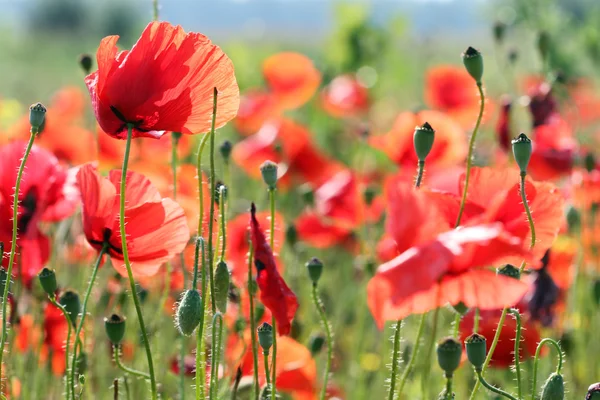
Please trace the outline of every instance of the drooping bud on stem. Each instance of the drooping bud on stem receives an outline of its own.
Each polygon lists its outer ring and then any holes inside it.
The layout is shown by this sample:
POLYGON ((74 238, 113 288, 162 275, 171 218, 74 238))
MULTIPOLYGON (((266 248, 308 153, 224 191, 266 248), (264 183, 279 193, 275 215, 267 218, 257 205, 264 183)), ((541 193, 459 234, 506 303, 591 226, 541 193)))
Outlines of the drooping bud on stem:
POLYGON ((472 335, 468 337, 465 341, 465 345, 468 359, 470 363, 474 366, 476 371, 481 371, 486 358, 487 349, 486 348, 486 339, 484 336, 477 333, 473 333, 472 335))
POLYGON ((278 168, 277 164, 269 160, 267 160, 261 164, 260 169, 263 180, 267 185, 270 190, 274 190, 277 185, 278 175, 277 177, 278 172, 278 168))
POLYGON ((42 287, 46 293, 48 295, 53 298, 58 287, 56 277, 55 271, 47 268, 44 268, 38 275, 39 280, 42 287))
POLYGON ((530 139, 522 132, 518 137, 512 140, 512 148, 514 157, 516 162, 519 167, 522 175, 527 172, 528 165, 531 158, 532 150, 532 143, 530 139))
POLYGON ((459 341, 452 337, 442 339, 438 342, 436 351, 439 366, 445 373, 446 377, 452 377, 454 372, 460 364, 462 352, 462 346, 459 341))
POLYGON ((75 291, 69 290, 63 293, 59 298, 59 302, 65 309, 70 318, 72 325, 75 326, 78 317, 81 309, 80 298, 78 294, 75 291))
POLYGON ((126 326, 126 318, 121 316, 117 314, 113 314, 109 317, 104 319, 105 331, 108 337, 112 344, 117 345, 121 342, 125 334, 126 326))
POLYGON ((193 289, 185 291, 179 304, 176 313, 176 318, 175 323, 181 334, 186 336, 190 336, 198 325, 200 321, 202 313, 202 301, 199 292, 193 289))
POLYGON ((542 390, 541 400, 564 400, 564 393, 565 393, 563 376, 558 373, 552 373, 544 384, 542 390))
POLYGON ((230 283, 230 275, 227 264, 223 261, 219 261, 216 268, 215 273, 214 279, 215 285, 215 300, 217 309, 224 314, 227 308, 228 295, 230 283))
POLYGON ((482 54, 477 50, 472 47, 468 47, 466 51, 462 55, 463 63, 467 71, 476 82, 480 86, 484 68, 482 54))

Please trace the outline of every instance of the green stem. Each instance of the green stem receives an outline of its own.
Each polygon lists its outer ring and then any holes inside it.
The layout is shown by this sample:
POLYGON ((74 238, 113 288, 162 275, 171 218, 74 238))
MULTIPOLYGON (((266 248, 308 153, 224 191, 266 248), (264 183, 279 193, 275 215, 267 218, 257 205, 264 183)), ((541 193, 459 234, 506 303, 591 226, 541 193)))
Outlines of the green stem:
POLYGON ((453 378, 451 374, 450 376, 446 376, 446 399, 452 400, 453 398, 452 394, 453 388, 453 378))
POLYGON ((522 327, 521 318, 520 314, 518 310, 513 308, 508 311, 515 317, 517 325, 516 329, 515 344, 514 350, 515 364, 515 369, 517 384, 517 395, 520 400, 522 397, 521 375, 520 356, 520 351, 521 333, 522 327))
POLYGON ((460 326, 461 316, 461 314, 457 312, 455 315, 453 325, 453 337, 456 339, 458 339, 460 326))
POLYGON ((518 399, 508 393, 489 384, 484 378, 481 371, 476 371, 477 374, 479 379, 478 382, 481 382, 482 385, 489 390, 497 394, 512 400, 516 400, 518 399))
POLYGON ((213 317, 212 324, 212 345, 211 380, 210 386, 209 399, 215 398, 218 393, 218 366, 220 362, 221 347, 223 326, 223 317, 220 312, 216 312, 213 317), (218 324, 219 326, 218 336, 215 329, 215 328, 218 324), (217 339, 215 343, 215 338, 217 339))
MULTIPOLYGON (((313 301, 321 319, 321 322, 325 330, 328 348, 326 366, 323 379, 323 385, 321 390, 320 399, 325 400, 331 366, 333 355, 333 335, 331 330, 331 326, 328 321, 324 305, 318 295, 317 290, 317 284, 313 282, 312 293, 313 301)), ((395 349, 394 358, 398 352, 399 354, 399 349, 395 349)), ((395 373, 392 374, 395 381, 395 373)))
POLYGON ((422 398, 424 399, 428 398, 429 381, 429 377, 431 366, 431 360, 436 341, 437 331, 439 319, 439 312, 440 308, 439 307, 434 310, 433 316, 433 325, 431 329, 431 334, 427 351, 425 361, 425 369, 422 377, 422 381, 421 388, 423 393, 422 398))
POLYGON ((263 357, 264 363, 265 375, 266 383, 267 387, 270 387, 271 383, 270 373, 269 370, 269 351, 267 350, 263 350, 263 357))
MULTIPOLYGON (((204 325, 206 310, 206 292, 207 288, 206 281, 206 270, 205 243, 203 237, 197 237, 196 246, 201 246, 201 265, 202 305, 202 311, 200 317, 199 325, 196 332, 196 369, 195 373, 196 385, 196 400, 200 400, 205 398, 205 386, 206 378, 204 348, 204 325)), ((198 261, 196 258, 194 267, 193 288, 195 289, 197 285, 198 265, 198 261)))
POLYGON ((221 221, 221 225, 220 230, 222 245, 221 253, 220 257, 220 261, 224 262, 226 251, 226 210, 225 187, 221 187, 219 192, 220 200, 220 207, 221 213, 220 217, 221 221))
POLYGON ((157 400, 158 396, 157 387, 151 350, 147 332, 143 318, 143 315, 130 262, 128 253, 126 232, 125 225, 125 207, 127 170, 131 144, 133 127, 133 124, 128 124, 128 129, 125 152, 123 163, 121 180, 120 185, 120 231, 122 242, 122 248, 123 258, 127 272, 140 328, 142 335, 146 352, 151 386, 152 399, 157 400))
MULTIPOLYGON (((276 368, 277 346, 277 332, 276 321, 274 315, 272 315, 272 325, 273 329, 272 333, 273 339, 272 367, 272 383, 271 400, 276 400, 276 368)), ((272 252, 274 247, 275 227, 275 188, 269 188, 270 212, 270 227, 271 231, 270 234, 270 245, 272 252)))
POLYGON ((553 345, 557 351, 558 357, 559 359, 556 372, 560 374, 562 369, 563 363, 563 354, 560 346, 557 341, 550 338, 545 338, 540 341, 537 347, 534 360, 533 373, 533 390, 531 400, 535 400, 536 389, 537 383, 537 374, 539 358, 540 353, 543 346, 547 343, 553 345))
POLYGON ((421 186, 422 180, 424 173, 425 160, 419 160, 418 163, 418 170, 416 179, 415 184, 415 188, 419 188, 421 186))
POLYGON ((525 180, 526 176, 526 172, 520 172, 520 193, 524 208, 526 212, 529 225, 531 233, 531 240, 530 249, 534 248, 536 241, 536 235, 534 223, 530 209, 527 200, 525 186, 526 188, 525 180))
MULTIPOLYGON (((211 201, 209 210, 208 245, 208 264, 209 280, 211 299, 211 309, 213 314, 215 314, 216 310, 215 289, 214 284, 213 269, 214 259, 213 236, 214 220, 215 202, 211 201)), ((216 180, 214 152, 215 154, 215 128, 217 108, 217 98, 218 92, 215 86, 213 90, 213 112, 211 125, 211 129, 209 135, 209 149, 210 171, 210 198, 214 197, 216 180)), ((202 197, 202 193, 200 193, 200 197, 202 197)))
POLYGON ((204 187, 203 176, 201 166, 203 150, 210 136, 209 134, 205 134, 202 138, 199 147, 197 155, 197 174, 199 193, 199 211, 198 232, 198 236, 203 236, 203 222, 204 212, 203 185, 204 187))
POLYGON ((474 320, 473 333, 478 333, 479 331, 480 315, 480 311, 479 307, 476 307, 475 310, 474 320))
POLYGON ((254 296, 252 287, 253 283, 252 274, 252 267, 254 251, 251 241, 249 241, 248 275, 247 287, 249 299, 250 317, 250 328, 251 342, 253 357, 253 387, 254 399, 258 400, 259 396, 258 377, 258 349, 256 335, 256 324, 254 312, 254 296))
POLYGON ((455 226, 457 228, 460 224, 463 213, 466 201, 470 177, 470 173, 472 166, 473 156, 475 143, 477 134, 481 123, 485 105, 485 97, 482 86, 481 82, 478 82, 477 85, 480 97, 480 107, 478 116, 474 130, 470 139, 469 145, 469 149, 467 157, 467 162, 465 176, 465 180, 461 202, 460 207, 455 226))
POLYGON ((75 368, 77 357, 78 348, 81 344, 80 335, 87 313, 87 306, 97 275, 103 256, 108 250, 108 243, 105 243, 102 248, 93 267, 92 274, 85 295, 82 307, 82 312, 75 333, 75 341, 72 358, 72 364, 70 381, 71 387, 71 391, 74 398, 75 391, 75 382, 76 368, 75 368))
MULTIPOLYGON (((65 381, 66 387, 67 400, 70 398, 74 398, 74 391, 71 391, 70 386, 70 379, 74 379, 70 377, 69 364, 69 351, 70 341, 72 330, 72 323, 69 315, 65 308, 61 305, 52 297, 48 296, 49 301, 56 307, 60 309, 63 315, 67 322, 68 327, 66 344, 65 345, 65 352, 66 382, 65 381)), ((72 369, 75 369, 75 364, 73 361, 72 365, 72 369)))
POLYGON ((159 15, 159 11, 158 0, 152 0, 153 8, 153 19, 154 21, 158 21, 159 15))
POLYGON ((126 395, 126 398, 129 400, 131 400, 131 394, 130 390, 127 376, 126 376, 122 379, 124 379, 124 383, 126 395))
POLYGON ((31 151, 37 131, 32 126, 29 140, 18 171, 16 181, 13 201, 12 236, 11 248, 8 266, 6 273, 6 280, 4 283, 4 290, 2 300, 2 335, 0 341, 0 376, 2 376, 3 358, 5 346, 8 334, 7 329, 7 309, 9 288, 11 279, 16 250, 18 223, 18 217, 19 201, 20 187, 23 174, 27 159, 31 151))
POLYGON ((146 379, 150 379, 150 375, 141 371, 136 370, 132 368, 128 367, 123 364, 122 363, 120 359, 120 346, 114 344, 113 348, 113 352, 114 360, 117 366, 123 371, 129 374, 146 379))
POLYGON ((398 396, 400 397, 408 377, 411 373, 414 367, 416 360, 418 356, 420 343, 423 332, 427 315, 425 312, 421 317, 418 328, 417 333, 409 362, 403 373, 399 384, 398 391, 398 396))
POLYGON ((397 320, 395 327, 395 331, 393 343, 392 364, 391 374, 390 379, 390 385, 388 395, 388 400, 394 400, 395 396, 395 388, 397 377, 398 367, 400 355, 400 350, 401 330, 402 320, 397 320))

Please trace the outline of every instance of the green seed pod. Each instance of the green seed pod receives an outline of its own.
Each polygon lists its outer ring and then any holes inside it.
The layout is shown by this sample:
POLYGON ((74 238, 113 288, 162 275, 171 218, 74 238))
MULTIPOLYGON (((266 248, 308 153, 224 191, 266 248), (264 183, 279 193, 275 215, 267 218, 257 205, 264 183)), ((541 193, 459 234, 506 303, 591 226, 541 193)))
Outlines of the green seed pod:
POLYGON ((463 63, 465 67, 468 72, 478 85, 481 84, 482 77, 484 68, 482 54, 477 50, 472 47, 468 47, 468 48, 462 55, 463 63))
POLYGON ((310 350, 312 356, 315 357, 323 348, 326 342, 326 339, 324 335, 320 334, 315 334, 310 337, 308 346, 310 350))
POLYGON ((88 54, 81 54, 79 57, 79 64, 83 70, 86 75, 90 74, 92 66, 93 61, 91 56, 88 54))
POLYGON ((497 275, 502 275, 519 280, 520 278, 520 270, 514 266, 510 264, 506 264, 506 265, 502 267, 497 269, 497 275))
POLYGON ((78 378, 80 385, 85 385, 86 380, 85 375, 80 374, 78 378))
POLYGON ((229 161, 232 150, 232 143, 228 140, 224 140, 219 147, 219 150, 222 157, 225 162, 226 163, 230 162, 229 161))
POLYGON ((416 154, 419 161, 424 161, 430 152, 432 148, 434 142, 435 136, 435 131, 429 123, 425 122, 422 126, 416 127, 414 133, 413 138, 413 142, 416 154))
POLYGON ((278 174, 278 168, 277 164, 269 160, 267 160, 261 164, 260 169, 263 180, 267 185, 270 190, 274 190, 277 186, 278 174))
POLYGON ((526 173, 531 156, 532 152, 532 143, 530 139, 522 132, 516 139, 512 140, 512 148, 514 157, 516 162, 520 169, 521 173, 526 173))
POLYGON ((82 376, 87 371, 88 365, 88 357, 86 352, 82 352, 77 356, 76 363, 76 372, 82 376))
POLYGON ((49 296, 54 297, 56 291, 58 286, 57 283, 55 271, 47 268, 43 268, 43 269, 38 275, 39 280, 41 285, 44 290, 49 296))
POLYGON ((486 338, 478 333, 474 333, 465 340, 465 345, 468 359, 470 363, 474 366, 477 371, 481 371, 486 358, 486 338))
POLYGON ((286 239, 286 241, 291 247, 295 246, 298 240, 298 233, 296 227, 292 224, 290 224, 286 229, 285 235, 286 239))
POLYGON ((579 212, 576 208, 571 205, 567 208, 566 217, 568 225, 568 229, 570 233, 578 232, 581 226, 581 216, 579 212))
POLYGON ((597 279, 593 282, 592 287, 592 296, 594 301, 597 306, 600 305, 600 279, 597 279))
POLYGON ((75 291, 69 290, 63 293, 59 298, 59 302, 65 309, 70 318, 72 325, 75 326, 78 317, 81 310, 81 307, 79 295, 75 291))
POLYGON ((542 389, 541 400, 564 400, 564 381, 562 375, 556 373, 552 373, 544 384, 542 389))
POLYGON ((460 302, 455 305, 452 305, 452 309, 457 313, 464 316, 469 310, 469 308, 462 302, 460 302))
POLYGON ((272 326, 266 322, 265 322, 257 328, 259 343, 264 352, 268 352, 273 344, 273 333, 272 335, 273 330, 272 326))
POLYGON ((323 268, 323 264, 318 258, 314 257, 311 260, 306 263, 306 266, 311 280, 312 280, 313 284, 317 284, 322 274, 323 268))
POLYGON ((126 325, 126 318, 120 316, 116 314, 112 314, 109 318, 104 318, 105 331, 111 343, 116 345, 120 343, 125 335, 126 325))
POLYGON ((586 395, 585 400, 600 400, 600 383, 596 383, 589 386, 588 391, 586 395))
POLYGON ((198 325, 200 321, 202 312, 202 301, 199 292, 196 290, 188 290, 184 292, 176 312, 176 318, 175 323, 181 334, 186 336, 190 336, 198 325))
POLYGON ((445 373, 446 377, 451 377, 460 364, 462 352, 462 346, 460 342, 452 337, 448 337, 439 341, 437 345, 437 357, 439 366, 445 373))
POLYGON ((255 321, 256 323, 260 322, 263 318, 265 313, 265 308, 263 304, 261 303, 257 303, 259 304, 255 304, 255 321))
POLYGON ((246 328, 247 322, 246 324, 246 319, 242 317, 238 317, 240 318, 237 318, 234 324, 234 332, 240 336, 243 335, 244 332, 246 328))
POLYGON ((224 261, 219 261, 216 268, 214 277, 215 295, 215 300, 217 309, 222 313, 226 313, 228 297, 229 288, 230 284, 230 274, 227 265, 224 261))
POLYGON ((34 133, 40 133, 44 124, 45 120, 45 115, 47 111, 45 107, 40 103, 35 103, 30 106, 30 110, 29 117, 30 124, 34 133))

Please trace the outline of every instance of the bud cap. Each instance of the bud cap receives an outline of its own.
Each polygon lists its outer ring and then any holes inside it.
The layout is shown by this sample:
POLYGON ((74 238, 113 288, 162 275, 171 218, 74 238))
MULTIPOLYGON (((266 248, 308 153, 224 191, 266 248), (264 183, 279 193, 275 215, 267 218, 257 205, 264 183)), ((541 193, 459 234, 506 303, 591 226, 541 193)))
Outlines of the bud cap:
POLYGON ((41 285, 44 290, 49 296, 53 297, 58 287, 56 277, 55 271, 47 268, 43 268, 43 269, 38 275, 39 280, 41 285))
POLYGON ((226 163, 228 162, 232 151, 232 143, 228 140, 224 140, 219 147, 219 150, 221 155, 226 163))
POLYGON ((510 264, 506 264, 506 265, 498 269, 497 270, 497 274, 505 276, 519 280, 521 275, 520 270, 514 266, 510 264))
POLYGON ((79 63, 81 67, 86 75, 90 74, 92 66, 92 57, 88 54, 81 54, 79 57, 79 63))

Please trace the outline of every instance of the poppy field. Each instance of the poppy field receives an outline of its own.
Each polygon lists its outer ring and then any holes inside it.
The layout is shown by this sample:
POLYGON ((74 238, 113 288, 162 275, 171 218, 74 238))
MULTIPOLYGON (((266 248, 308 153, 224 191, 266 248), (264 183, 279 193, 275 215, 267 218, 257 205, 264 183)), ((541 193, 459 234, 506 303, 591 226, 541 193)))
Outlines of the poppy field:
POLYGON ((96 37, 89 49, 76 58, 62 57, 60 78, 43 83, 44 96, 35 97, 36 76, 20 95, 0 93, 0 287, 1 303, 0 370, 2 399, 103 399, 476 400, 600 400, 600 217, 600 164, 596 160, 600 129, 600 86, 595 82, 600 42, 591 12, 581 30, 553 1, 515 2, 514 16, 489 22, 486 37, 452 43, 463 51, 429 51, 398 40, 398 20, 386 26, 371 21, 365 7, 340 4, 332 38, 317 45, 252 48, 218 43, 208 36, 162 19, 158 2, 147 2, 148 19, 131 40, 114 35, 96 37))

